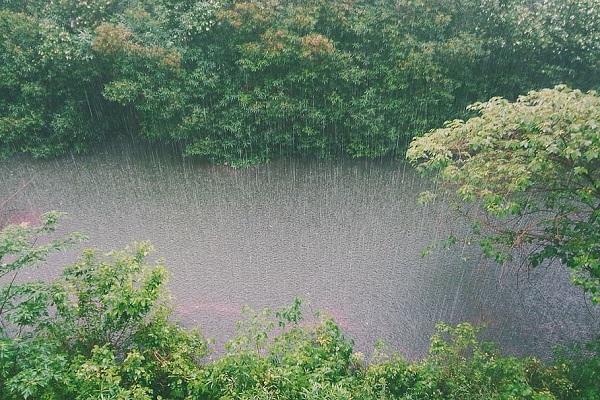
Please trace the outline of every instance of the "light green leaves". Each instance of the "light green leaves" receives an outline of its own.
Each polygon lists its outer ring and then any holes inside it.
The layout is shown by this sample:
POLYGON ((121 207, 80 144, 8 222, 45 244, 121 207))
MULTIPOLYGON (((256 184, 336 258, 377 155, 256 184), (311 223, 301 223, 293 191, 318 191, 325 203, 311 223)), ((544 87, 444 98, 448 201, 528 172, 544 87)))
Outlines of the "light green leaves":
POLYGON ((502 262, 510 260, 500 248, 508 251, 532 244, 553 248, 554 252, 534 250, 532 255, 536 265, 546 258, 557 257, 570 267, 573 274, 573 282, 591 294, 596 304, 600 269, 597 262, 600 256, 598 208, 600 204, 600 128, 600 99, 595 92, 585 93, 560 85, 554 88, 531 92, 511 102, 497 97, 471 106, 479 115, 465 122, 456 120, 413 141, 407 154, 408 159, 421 171, 435 175, 447 188, 448 192, 466 202, 477 202, 485 212, 485 223, 477 225, 489 227, 484 233, 483 248, 486 255, 502 262))

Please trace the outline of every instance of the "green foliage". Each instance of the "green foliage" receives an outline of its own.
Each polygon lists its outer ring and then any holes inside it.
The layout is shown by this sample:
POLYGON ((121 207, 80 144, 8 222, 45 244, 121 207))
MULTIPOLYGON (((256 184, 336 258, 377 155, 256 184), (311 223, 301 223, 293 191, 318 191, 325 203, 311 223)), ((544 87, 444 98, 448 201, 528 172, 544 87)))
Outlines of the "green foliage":
POLYGON ((47 335, 61 341, 64 347, 76 352, 86 354, 96 347, 108 343, 112 349, 118 352, 124 351, 130 347, 133 336, 145 317, 147 317, 160 299, 162 286, 166 280, 166 271, 162 266, 150 267, 142 263, 152 250, 148 243, 139 243, 132 252, 110 252, 105 259, 99 259, 97 252, 90 250, 85 251, 80 261, 64 270, 63 277, 49 288, 52 306, 57 308, 50 323, 43 323, 40 328, 45 330, 47 335))
POLYGON ((91 108, 93 94, 84 86, 75 86, 73 82, 87 82, 92 79, 93 71, 86 62, 85 46, 81 42, 80 38, 74 36, 64 29, 47 20, 38 20, 28 15, 0 10, 0 154, 5 156, 18 152, 29 153, 37 157, 45 157, 71 150, 82 151, 97 132, 94 127, 95 113, 91 108))
POLYGON ((480 115, 465 121, 456 120, 413 141, 406 157, 421 170, 434 173, 459 199, 469 202, 477 201, 484 213, 475 216, 478 220, 475 226, 482 238, 480 243, 485 255, 501 263, 510 260, 511 251, 520 248, 530 251, 530 259, 534 267, 548 259, 558 258, 570 268, 573 283, 587 291, 595 304, 600 303, 600 221, 599 217, 600 185, 600 139, 598 123, 600 119, 600 99, 595 92, 584 93, 560 85, 552 89, 533 91, 512 103, 499 97, 470 107, 480 115))
MULTIPOLYGON (((381 344, 377 345, 370 361, 366 362, 362 353, 353 352, 353 344, 329 316, 316 315, 313 321, 304 321, 300 299, 274 313, 267 309, 257 313, 247 306, 238 327, 238 334, 226 344, 227 352, 208 362, 208 341, 196 330, 189 330, 172 321, 170 308, 166 304, 164 287, 166 271, 161 264, 147 261, 153 248, 146 242, 132 248, 101 255, 96 251, 86 250, 77 263, 65 268, 60 277, 50 282, 10 283, 2 287, 0 317, 0 399, 299 399, 481 399, 564 399, 597 399, 600 368, 597 340, 587 346, 558 351, 553 365, 545 366, 536 359, 504 357, 492 345, 479 340, 480 329, 465 323, 456 327, 440 324, 432 338, 429 356, 421 361, 408 362, 381 344)), ((0 234, 1 263, 5 277, 26 268, 37 267, 50 252, 72 246, 80 238, 76 235, 55 239, 37 239, 54 231, 59 213, 47 213, 39 227, 22 225, 5 227, 0 234)))
POLYGON ((600 65, 600 34, 598 30, 600 23, 600 17, 597 11, 597 3, 593 0, 548 0, 531 7, 520 7, 514 35, 514 42, 521 50, 529 65, 528 69, 534 74, 542 74, 554 81, 568 83, 578 88, 587 90, 598 88, 598 76, 600 65), (543 61, 551 59, 556 60, 548 65, 543 61))
POLYGON ((170 311, 163 301, 166 270, 160 264, 150 265, 145 261, 153 249, 148 243, 139 243, 134 249, 112 252, 103 256, 92 250, 85 251, 79 262, 64 269, 60 277, 51 282, 34 282, 16 283, 16 275, 25 268, 38 267, 50 253, 75 245, 82 235, 74 235, 52 240, 38 240, 54 231, 60 213, 47 213, 42 216, 42 224, 38 227, 23 225, 8 225, 0 233, 0 252, 3 277, 11 278, 0 288, 0 399, 30 398, 51 399, 113 398, 117 399, 186 398, 194 386, 188 383, 198 380, 200 359, 207 355, 207 342, 198 331, 189 331, 169 320, 170 311))
POLYGON ((249 309, 245 311, 246 317, 239 326, 239 335, 227 344, 228 353, 215 362, 207 366, 207 385, 212 388, 213 398, 267 398, 292 399, 297 398, 299 393, 315 393, 316 388, 333 388, 348 378, 353 343, 342 335, 337 325, 328 317, 323 317, 318 323, 305 326, 301 326, 302 315, 300 311, 301 301, 297 298, 294 304, 277 312, 275 321, 271 317, 271 313, 268 309, 258 314, 249 309), (269 334, 278 326, 278 332, 273 337, 269 334))
POLYGON ((419 367, 419 379, 408 393, 416 389, 418 398, 470 399, 486 398, 495 399, 551 399, 555 398, 545 386, 538 387, 533 383, 532 374, 542 366, 536 359, 518 359, 511 357, 502 357, 491 343, 481 342, 478 337, 480 329, 464 322, 454 328, 444 324, 438 324, 436 333, 432 336, 429 357, 419 367))
POLYGON ((348 0, 331 2, 317 0, 269 1, 244 0, 228 2, 155 0, 101 1, 66 0, 48 2, 11 0, 0 5, 0 143, 4 155, 20 152, 46 157, 73 150, 82 151, 99 139, 126 132, 150 140, 182 142, 185 153, 238 167, 293 153, 329 158, 342 154, 354 157, 377 157, 402 154, 410 138, 437 126, 452 116, 464 114, 465 105, 495 95, 511 99, 531 89, 564 83, 587 90, 597 86, 600 61, 600 23, 594 0, 549 0, 544 2, 455 0, 381 1, 348 0))
POLYGON ((550 384, 553 392, 557 393, 557 397, 565 399, 576 399, 583 398, 593 400, 600 399, 600 336, 594 340, 584 345, 579 344, 568 347, 562 347, 555 349, 554 361, 552 367, 548 371, 548 375, 551 379, 550 384))
POLYGON ((40 226, 30 226, 26 223, 2 227, 0 234, 0 278, 4 279, 0 287, 0 336, 12 336, 14 329, 13 323, 20 329, 39 319, 45 312, 44 303, 46 295, 44 285, 36 282, 21 284, 15 283, 19 273, 26 269, 39 267, 51 253, 67 248, 72 247, 85 237, 76 233, 66 237, 45 241, 42 245, 32 246, 38 239, 54 232, 58 221, 62 214, 57 212, 50 212, 42 215, 40 226))

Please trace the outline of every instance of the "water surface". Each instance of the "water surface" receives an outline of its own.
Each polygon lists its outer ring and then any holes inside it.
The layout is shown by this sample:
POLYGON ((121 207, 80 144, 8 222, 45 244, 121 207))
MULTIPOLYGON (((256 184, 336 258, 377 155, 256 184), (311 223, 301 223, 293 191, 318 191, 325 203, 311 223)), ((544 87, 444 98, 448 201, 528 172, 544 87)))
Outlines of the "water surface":
MULTIPOLYGON (((585 302, 585 295, 571 286, 561 268, 541 268, 533 273, 506 271, 479 263, 474 245, 459 244, 456 249, 435 251, 427 259, 420 256, 428 244, 461 227, 457 217, 440 204, 417 205, 418 192, 431 188, 431 183, 421 178, 406 163, 390 160, 362 161, 341 160, 285 159, 245 170, 208 165, 178 156, 175 148, 153 148, 124 141, 91 155, 77 155, 47 162, 20 157, 0 161, 0 198, 6 198, 27 182, 32 181, 14 197, 5 211, 16 221, 45 210, 56 209, 70 213, 62 224, 62 231, 85 231, 92 237, 88 246, 109 250, 142 240, 151 241, 171 272, 169 287, 174 294, 177 314, 186 325, 199 325, 207 336, 216 338, 220 344, 232 335, 243 304, 275 308, 290 304, 297 295, 303 297, 307 314, 319 310, 328 312, 357 343, 356 349, 369 353, 375 340, 387 340, 391 347, 407 357, 424 356, 436 321, 487 323, 486 337, 495 340, 509 354, 547 356, 552 344, 585 339, 600 331, 600 313, 585 302)), ((48 277, 56 275, 56 265, 44 271, 48 277)))

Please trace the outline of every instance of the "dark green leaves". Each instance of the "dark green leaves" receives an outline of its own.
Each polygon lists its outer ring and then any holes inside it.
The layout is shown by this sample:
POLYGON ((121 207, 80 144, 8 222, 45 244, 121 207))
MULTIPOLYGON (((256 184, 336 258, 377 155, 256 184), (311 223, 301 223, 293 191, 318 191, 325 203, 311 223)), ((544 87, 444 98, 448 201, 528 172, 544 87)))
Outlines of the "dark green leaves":
MULTIPOLYGON (((422 134, 453 116, 466 117, 465 105, 492 96, 514 97, 533 88, 553 86, 563 81, 575 87, 593 88, 598 82, 600 20, 594 10, 595 0, 549 0, 541 4, 518 1, 439 0, 380 2, 353 0, 326 2, 313 0, 216 2, 208 1, 139 0, 26 2, 12 0, 4 3, 0 16, 0 140, 2 155, 24 152, 43 157, 87 149, 97 140, 123 133, 123 125, 143 139, 181 142, 186 153, 235 166, 248 165, 291 154, 331 157, 342 154, 354 157, 377 157, 403 154, 411 136, 422 134)), ((519 142, 506 142, 507 148, 514 149, 519 142)), ((592 159, 595 154, 588 152, 581 155, 592 159)))

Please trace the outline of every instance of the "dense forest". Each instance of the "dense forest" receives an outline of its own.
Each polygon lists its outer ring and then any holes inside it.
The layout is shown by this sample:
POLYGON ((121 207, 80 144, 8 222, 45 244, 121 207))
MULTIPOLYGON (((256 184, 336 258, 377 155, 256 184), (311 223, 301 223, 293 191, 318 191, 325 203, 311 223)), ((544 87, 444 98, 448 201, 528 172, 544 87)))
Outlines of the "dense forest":
MULTIPOLYGON (((573 283, 582 287, 594 305, 600 303, 600 137, 598 127, 600 99, 593 91, 600 83, 600 11, 596 0, 250 0, 246 1, 108 0, 4 0, 0 6, 0 154, 6 156, 23 153, 39 158, 92 150, 95 144, 126 136, 159 143, 174 143, 185 154, 232 166, 250 165, 283 156, 408 157, 417 168, 433 174, 457 203, 476 203, 483 212, 473 224, 485 256, 504 264, 516 248, 527 249, 533 266, 555 257, 570 268, 573 283), (534 220, 522 225, 523 214, 534 220)), ((6 225, 0 232, 0 399, 600 399, 600 341, 556 350, 553 360, 504 356, 491 344, 480 340, 481 326, 439 324, 426 358, 410 361, 379 343, 368 360, 329 316, 303 317, 300 298, 277 312, 244 310, 237 336, 227 343, 225 354, 212 356, 210 342, 199 330, 188 330, 174 320, 165 285, 168 273, 146 242, 104 255, 88 249, 57 278, 47 282, 22 282, 23 271, 43 265, 48 255, 78 245, 83 235, 58 236, 55 232, 61 213, 45 213, 39 225, 6 225)))
POLYGON ((24 152, 40 157, 90 149, 94 143, 119 135, 131 135, 151 141, 176 141, 187 153, 230 165, 247 165, 286 155, 373 157, 403 154, 411 138, 441 125, 446 120, 467 115, 465 106, 497 95, 514 100, 517 95, 561 83, 584 91, 598 87, 600 66, 600 17, 596 0, 453 0, 341 1, 307 0, 191 1, 167 0, 5 0, 0 7, 0 143, 1 154, 24 152))

